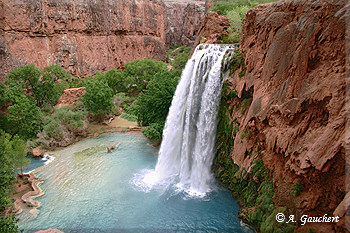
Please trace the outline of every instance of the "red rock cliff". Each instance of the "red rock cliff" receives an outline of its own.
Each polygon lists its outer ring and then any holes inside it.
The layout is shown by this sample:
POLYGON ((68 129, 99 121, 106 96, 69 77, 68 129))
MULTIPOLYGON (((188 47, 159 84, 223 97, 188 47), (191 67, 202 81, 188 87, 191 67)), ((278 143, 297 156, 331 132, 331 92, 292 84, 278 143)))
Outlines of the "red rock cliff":
POLYGON ((139 58, 149 58, 160 60, 166 60, 165 43, 165 25, 166 9, 162 0, 131 0, 127 1, 119 0, 90 1, 86 0, 69 1, 65 0, 60 1, 52 0, 2 0, 0 7, 1 16, 0 20, 1 26, 0 50, 2 73, 2 78, 12 69, 24 64, 33 63, 41 68, 51 64, 59 64, 76 76, 84 76, 91 75, 98 71, 105 71, 113 67, 122 68, 124 63, 139 58))
MULTIPOLYGON (((346 128, 346 121, 350 109, 346 105, 346 80, 350 78, 346 74, 346 55, 349 56, 350 52, 345 42, 345 34, 346 22, 350 22, 348 1, 342 0, 328 0, 312 1, 287 0, 274 3, 261 5, 248 11, 242 32, 243 36, 240 49, 245 57, 246 74, 242 77, 238 77, 239 69, 230 80, 239 98, 231 101, 238 106, 248 94, 252 95, 252 103, 243 115, 238 111, 233 111, 232 119, 236 118, 239 123, 239 131, 234 140, 234 149, 231 155, 235 163, 249 171, 257 150, 261 150, 261 157, 266 167, 272 171, 275 191, 274 203, 286 207, 300 215, 322 216, 326 213, 330 216, 339 216, 342 220, 336 225, 309 224, 318 231, 321 225, 324 232, 345 231, 344 222, 350 205, 349 186, 349 171, 345 172, 345 166, 350 164, 346 152, 346 144, 349 145, 349 124, 346 128), (291 195, 291 187, 298 182, 304 187, 299 196, 291 195)), ((348 229, 350 229, 350 222, 348 217, 348 229)))
POLYGON ((40 68, 53 64, 59 64, 65 69, 70 71, 75 76, 91 76, 97 71, 106 71, 113 67, 121 70, 125 63, 140 58, 151 58, 157 60, 166 60, 166 53, 165 48, 170 45, 184 44, 192 45, 195 39, 195 27, 200 21, 206 9, 206 0, 107 0, 99 1, 79 0, 75 1, 61 0, 2 0, 0 4, 0 67, 2 71, 0 75, 1 82, 11 70, 23 65, 33 63, 40 68))
POLYGON ((176 45, 180 43, 185 45, 192 46, 197 36, 196 31, 196 27, 200 24, 204 17, 206 10, 207 10, 208 0, 163 0, 167 8, 166 33, 166 45, 176 45))

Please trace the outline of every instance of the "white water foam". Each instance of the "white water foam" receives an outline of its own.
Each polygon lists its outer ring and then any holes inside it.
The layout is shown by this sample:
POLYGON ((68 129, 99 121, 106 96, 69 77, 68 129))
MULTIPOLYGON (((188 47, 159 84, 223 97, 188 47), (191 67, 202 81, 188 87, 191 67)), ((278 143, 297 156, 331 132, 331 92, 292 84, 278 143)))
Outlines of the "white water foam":
POLYGON ((163 134, 163 138, 159 153, 157 164, 154 170, 143 171, 135 176, 132 183, 140 188, 143 192, 148 192, 152 189, 166 188, 170 186, 191 196, 200 198, 205 197, 208 192, 212 191, 214 178, 211 172, 211 168, 215 152, 215 143, 217 123, 217 116, 223 82, 226 77, 225 72, 230 57, 234 49, 234 45, 199 45, 196 49, 192 57, 187 63, 175 92, 167 118, 163 134))
POLYGON ((54 161, 56 157, 50 154, 45 153, 42 159, 44 162, 45 160, 44 165, 46 165, 54 161))
MULTIPOLYGON (((56 157, 50 154, 45 153, 43 156, 44 157, 40 160, 44 161, 44 164, 41 166, 44 166, 54 161, 56 157)), ((25 174, 29 174, 35 171, 38 168, 34 168, 36 169, 30 170, 29 172, 23 173, 25 174)))

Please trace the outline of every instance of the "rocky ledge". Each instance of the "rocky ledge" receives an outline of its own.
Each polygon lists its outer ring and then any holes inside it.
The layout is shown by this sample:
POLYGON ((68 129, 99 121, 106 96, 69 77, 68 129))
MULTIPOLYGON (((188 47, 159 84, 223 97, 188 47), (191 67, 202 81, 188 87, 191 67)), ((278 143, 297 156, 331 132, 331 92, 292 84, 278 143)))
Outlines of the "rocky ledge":
POLYGON ((32 209, 36 209, 40 207, 40 202, 36 201, 33 200, 33 198, 43 195, 43 193, 39 186, 43 181, 36 177, 33 173, 28 173, 30 174, 18 174, 17 178, 16 187, 16 191, 13 195, 16 199, 14 203, 14 208, 13 212, 17 214, 21 213, 22 212, 24 208, 29 207, 32 209))

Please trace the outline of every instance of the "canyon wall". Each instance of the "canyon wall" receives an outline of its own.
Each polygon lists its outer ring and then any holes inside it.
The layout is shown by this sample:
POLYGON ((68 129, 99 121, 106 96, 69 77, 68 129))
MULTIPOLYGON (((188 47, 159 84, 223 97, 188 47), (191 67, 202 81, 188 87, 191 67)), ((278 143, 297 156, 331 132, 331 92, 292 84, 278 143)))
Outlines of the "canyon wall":
POLYGON ((165 61, 167 44, 190 44, 194 39, 194 26, 199 20, 205 9, 205 0, 166 1, 160 0, 105 0, 101 1, 85 0, 70 1, 66 0, 3 0, 0 4, 0 67, 2 71, 0 75, 1 82, 11 70, 23 65, 33 63, 40 68, 53 64, 59 64, 74 75, 80 77, 93 75, 98 71, 106 71, 112 68, 122 69, 125 63, 140 58, 148 58, 165 61))
POLYGON ((196 28, 202 21, 204 17, 208 7, 208 0, 164 0, 167 10, 166 33, 166 46, 173 46, 181 43, 181 44, 189 46, 193 46, 194 42, 196 39, 196 28))
POLYGON ((345 218, 350 230, 349 211, 350 200, 349 187, 346 181, 350 171, 345 172, 345 167, 349 165, 349 157, 346 157, 346 145, 350 145, 349 134, 346 130, 346 120, 350 113, 346 103, 346 80, 350 78, 346 74, 346 56, 350 55, 349 44, 346 48, 345 32, 346 24, 350 22, 348 1, 342 0, 323 0, 317 1, 286 0, 273 3, 260 5, 247 12, 242 32, 243 39, 240 46, 245 65, 240 67, 229 80, 232 89, 238 95, 230 100, 232 110, 230 117, 239 128, 237 135, 233 136, 234 146, 231 156, 234 162, 246 171, 250 172, 254 166, 253 159, 261 159, 272 174, 275 193, 273 201, 276 206, 285 206, 299 217, 305 214, 312 216, 339 216, 341 220, 338 224, 306 224, 320 232, 345 231, 345 218), (298 185, 302 187, 299 195, 292 194, 293 186, 298 185), (250 104, 245 112, 243 105, 250 104))

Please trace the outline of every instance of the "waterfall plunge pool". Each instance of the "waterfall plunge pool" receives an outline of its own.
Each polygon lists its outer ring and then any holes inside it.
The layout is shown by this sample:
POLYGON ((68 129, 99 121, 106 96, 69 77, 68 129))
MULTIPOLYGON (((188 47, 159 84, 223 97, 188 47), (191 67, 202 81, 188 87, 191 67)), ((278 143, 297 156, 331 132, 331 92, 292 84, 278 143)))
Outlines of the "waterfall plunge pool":
POLYGON ((150 144, 151 142, 141 135, 133 133, 114 133, 97 138, 89 138, 55 152, 59 155, 54 161, 43 168, 36 170, 35 174, 46 181, 40 186, 46 194, 35 199, 42 203, 38 210, 31 213, 25 212, 19 215, 20 221, 18 226, 26 232, 35 232, 42 229, 55 228, 67 233, 72 232, 252 232, 248 228, 241 225, 237 215, 239 207, 228 190, 216 183, 215 188, 203 198, 189 198, 186 193, 177 191, 176 186, 170 186, 165 190, 155 189, 144 193, 135 183, 135 178, 146 170, 154 169, 157 161, 157 149, 150 144), (118 149, 111 153, 106 153, 106 146, 116 145, 120 143, 118 149))

